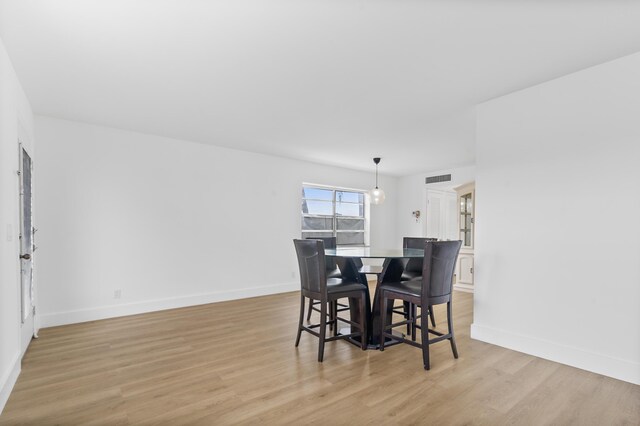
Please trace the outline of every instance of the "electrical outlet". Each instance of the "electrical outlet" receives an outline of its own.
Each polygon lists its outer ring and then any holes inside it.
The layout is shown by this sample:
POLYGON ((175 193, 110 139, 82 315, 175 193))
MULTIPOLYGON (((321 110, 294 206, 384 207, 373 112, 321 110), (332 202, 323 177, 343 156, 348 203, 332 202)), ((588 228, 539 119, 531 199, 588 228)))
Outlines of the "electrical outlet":
POLYGON ((121 299, 121 295, 122 293, 121 289, 116 289, 114 292, 114 299, 121 299))

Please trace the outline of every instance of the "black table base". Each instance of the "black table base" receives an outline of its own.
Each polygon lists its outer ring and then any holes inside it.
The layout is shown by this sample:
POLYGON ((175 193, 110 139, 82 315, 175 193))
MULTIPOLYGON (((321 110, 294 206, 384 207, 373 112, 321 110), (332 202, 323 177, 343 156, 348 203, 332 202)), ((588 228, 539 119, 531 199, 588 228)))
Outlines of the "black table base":
MULTIPOLYGON (((380 285, 386 282, 399 282, 406 262, 402 259, 398 258, 391 258, 385 259, 382 273, 378 276, 378 280, 372 306, 369 293, 367 293, 366 303, 367 335, 369 349, 375 349, 379 348, 380 339, 381 317, 380 312, 379 291, 380 285)), ((362 261, 358 258, 337 258, 336 260, 341 270, 343 277, 368 285, 366 275, 359 273, 362 266, 362 261)), ((350 315, 352 321, 356 321, 360 316, 359 305, 357 300, 349 299, 350 315)), ((388 304, 387 309, 387 325, 391 325, 392 317, 393 304, 388 304)), ((354 343, 360 344, 359 339, 354 337, 354 343)), ((389 344, 395 344, 397 341, 389 339, 389 344)), ((353 326, 353 333, 358 330, 353 326)))

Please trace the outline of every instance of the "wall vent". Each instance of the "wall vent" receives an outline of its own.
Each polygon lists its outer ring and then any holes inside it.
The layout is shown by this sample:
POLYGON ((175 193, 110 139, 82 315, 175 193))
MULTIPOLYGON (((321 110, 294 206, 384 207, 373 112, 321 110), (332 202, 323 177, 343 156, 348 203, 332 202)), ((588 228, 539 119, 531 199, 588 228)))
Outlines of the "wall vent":
POLYGON ((451 181, 451 174, 445 174, 447 175, 442 175, 436 176, 426 177, 426 184, 436 183, 445 182, 451 181))

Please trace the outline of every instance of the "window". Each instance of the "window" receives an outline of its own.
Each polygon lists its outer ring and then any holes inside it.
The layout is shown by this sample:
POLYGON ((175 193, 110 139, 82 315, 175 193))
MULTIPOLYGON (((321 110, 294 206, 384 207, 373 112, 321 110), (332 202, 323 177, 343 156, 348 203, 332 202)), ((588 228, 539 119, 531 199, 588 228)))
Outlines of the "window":
POLYGON ((368 244, 368 208, 364 191, 347 190, 339 188, 303 185, 302 192, 302 238, 325 237, 336 236, 338 245, 364 246, 368 244))

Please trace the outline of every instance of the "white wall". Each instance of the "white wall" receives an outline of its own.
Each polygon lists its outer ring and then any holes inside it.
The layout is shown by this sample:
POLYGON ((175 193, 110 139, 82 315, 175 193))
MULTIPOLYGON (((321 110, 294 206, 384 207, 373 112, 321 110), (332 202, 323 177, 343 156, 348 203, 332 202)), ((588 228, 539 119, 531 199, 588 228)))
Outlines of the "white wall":
POLYGON ((461 167, 441 170, 406 176, 399 178, 398 183, 398 194, 397 223, 398 236, 394 246, 401 246, 402 242, 402 237, 407 236, 421 237, 420 236, 428 237, 427 232, 426 223, 427 189, 445 190, 449 190, 457 186, 474 181, 475 177, 475 166, 461 167), (452 174, 452 181, 432 184, 425 184, 425 177, 438 175, 452 174), (417 222, 411 213, 416 210, 421 210, 421 219, 417 222))
MULTIPOLYGON (((40 213, 39 234, 39 286, 43 325, 60 324, 179 306, 293 290, 299 288, 297 265, 292 239, 300 237, 300 206, 302 182, 368 189, 374 184, 374 175, 310 163, 44 117, 36 117, 36 130, 39 140, 37 207, 40 213), (116 289, 122 290, 122 299, 113 299, 116 289)), ((389 246, 395 237, 396 178, 381 176, 381 185, 387 192, 386 204, 371 207, 371 244, 389 246)))
POLYGON ((635 54, 482 104, 478 109, 475 313, 471 337, 631 382, 640 384, 640 229, 639 225, 640 199, 640 54, 635 54))
POLYGON ((19 242, 17 237, 19 226, 19 182, 16 172, 19 166, 18 135, 33 154, 33 118, 30 106, 17 78, 1 40, 0 41, 0 413, 4 406, 20 370, 20 319, 19 242))

